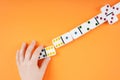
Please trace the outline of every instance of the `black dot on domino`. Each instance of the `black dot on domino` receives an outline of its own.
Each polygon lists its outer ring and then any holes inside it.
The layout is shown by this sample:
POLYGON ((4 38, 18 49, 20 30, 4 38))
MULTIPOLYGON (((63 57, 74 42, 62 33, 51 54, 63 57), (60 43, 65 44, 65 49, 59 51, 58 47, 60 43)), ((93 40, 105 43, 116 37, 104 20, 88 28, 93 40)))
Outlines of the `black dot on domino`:
POLYGON ((115 9, 115 7, 112 8, 115 9))
POLYGON ((100 20, 102 20, 102 17, 100 17, 100 20))
POLYGON ((44 50, 45 49, 40 50, 43 52, 44 50))
POLYGON ((99 23, 95 23, 96 27, 98 24, 99 23))
POLYGON ((119 8, 116 8, 116 10, 119 10, 119 8))
POLYGON ((100 17, 96 16, 97 19, 100 17))
POLYGON ((68 39, 67 35, 66 38, 67 39, 68 39))
POLYGON ((114 16, 114 13, 112 13, 112 16, 114 16))
POLYGON ((77 32, 74 33, 77 34, 77 32))
POLYGON ((39 54, 42 55, 42 53, 39 54))
POLYGON ((88 24, 90 24, 90 21, 88 21, 88 24))
POLYGON ((109 7, 109 5, 106 6, 109 7))
POLYGON ((43 57, 46 57, 44 54, 43 57))
POLYGON ((106 18, 103 19, 106 20, 106 18))
POLYGON ((82 28, 82 26, 79 27, 82 28))
POLYGON ((110 18, 113 19, 113 17, 110 18))
POLYGON ((87 30, 90 30, 90 28, 87 28, 87 30))
POLYGON ((113 23, 111 20, 110 23, 113 23))
POLYGON ((105 10, 108 11, 108 9, 105 10))
POLYGON ((107 13, 104 14, 107 15, 107 13))

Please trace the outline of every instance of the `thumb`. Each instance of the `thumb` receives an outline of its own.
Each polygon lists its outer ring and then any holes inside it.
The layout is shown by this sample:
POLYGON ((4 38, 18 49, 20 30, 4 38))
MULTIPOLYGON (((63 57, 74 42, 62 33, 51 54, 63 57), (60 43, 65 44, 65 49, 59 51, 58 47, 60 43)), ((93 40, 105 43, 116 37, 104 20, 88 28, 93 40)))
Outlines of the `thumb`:
POLYGON ((49 61, 50 63, 51 58, 49 57, 47 57, 47 59, 46 57, 42 63, 41 67, 40 68, 41 74, 44 75, 47 68, 49 61))

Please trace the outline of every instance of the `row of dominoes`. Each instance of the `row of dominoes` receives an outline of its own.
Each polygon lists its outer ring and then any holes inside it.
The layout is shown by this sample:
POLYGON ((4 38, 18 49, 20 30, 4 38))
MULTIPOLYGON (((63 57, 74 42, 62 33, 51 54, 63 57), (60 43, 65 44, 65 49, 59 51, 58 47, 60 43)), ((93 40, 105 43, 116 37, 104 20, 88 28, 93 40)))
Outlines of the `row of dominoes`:
POLYGON ((120 1, 119 3, 115 5, 112 7, 111 8, 109 4, 108 4, 101 8, 101 12, 103 12, 99 14, 92 18, 86 22, 85 22, 77 27, 66 33, 58 37, 53 39, 52 41, 53 45, 51 46, 49 46, 42 50, 40 54, 39 59, 41 59, 55 55, 56 55, 55 47, 56 48, 58 48, 65 45, 66 44, 67 44, 75 39, 76 39, 85 34, 91 30, 102 24, 107 21, 108 21, 109 24, 113 24, 118 21, 118 19, 116 15, 120 14, 120 1))

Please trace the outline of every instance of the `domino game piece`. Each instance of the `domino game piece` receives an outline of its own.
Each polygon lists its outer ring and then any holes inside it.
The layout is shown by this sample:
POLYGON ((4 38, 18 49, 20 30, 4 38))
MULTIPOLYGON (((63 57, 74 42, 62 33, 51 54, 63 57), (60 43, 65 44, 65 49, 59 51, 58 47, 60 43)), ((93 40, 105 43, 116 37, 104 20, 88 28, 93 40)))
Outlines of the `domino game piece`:
POLYGON ((68 32, 62 35, 61 36, 65 44, 69 43, 69 42, 73 41, 73 39, 70 33, 68 32))
POLYGON ((91 29, 92 29, 96 28, 99 24, 99 23, 96 18, 93 18, 89 20, 83 24, 76 28, 70 31, 71 36, 72 34, 73 39, 77 39, 78 37, 82 36, 83 32, 85 34, 87 32, 91 29), (82 27, 83 27, 83 28, 82 29, 82 27))
POLYGON ((86 22, 88 27, 91 29, 92 29, 96 28, 99 24, 99 23, 96 18, 92 18, 86 22))
MULTIPOLYGON (((116 15, 115 16, 114 11, 115 7, 112 8, 114 9, 111 8, 109 4, 105 5, 105 6, 101 8, 102 13, 105 15, 106 15, 107 20, 109 24, 113 24, 118 21, 118 19, 116 15)), ((119 8, 116 8, 117 11, 119 8)))
POLYGON ((107 17, 102 13, 101 13, 96 16, 95 17, 95 18, 98 22, 99 23, 98 26, 106 22, 107 21, 107 17))
POLYGON ((58 48, 64 45, 65 43, 63 41, 62 37, 59 36, 59 37, 53 39, 52 42, 56 49, 57 48, 58 48))
POLYGON ((89 20, 88 22, 86 22, 80 25, 80 26, 77 28, 81 30, 82 34, 84 34, 91 30, 91 28, 87 25, 91 23, 90 22, 89 20))
POLYGON ((120 14, 120 2, 118 3, 112 7, 114 14, 116 15, 120 14))
POLYGON ((72 39, 76 39, 83 35, 91 30, 104 23, 105 23, 107 20, 109 24, 113 24, 118 21, 117 15, 120 14, 120 2, 118 3, 112 7, 108 4, 102 7, 101 10, 102 13, 101 13, 90 19, 86 22, 85 22, 79 26, 62 35, 58 37, 53 39, 52 41, 53 45, 51 46, 49 46, 41 50, 39 57, 39 59, 41 59, 52 56, 56 55, 55 47, 56 48, 58 48, 65 45, 66 44, 70 43, 70 42, 74 40, 72 39))
POLYGON ((79 38, 82 34, 81 30, 79 29, 77 28, 79 27, 72 29, 70 32, 70 33, 73 38, 74 39, 75 39, 79 38))
POLYGON ((49 46, 45 48, 47 56, 48 57, 56 55, 56 52, 54 46, 52 45, 53 46, 49 46))

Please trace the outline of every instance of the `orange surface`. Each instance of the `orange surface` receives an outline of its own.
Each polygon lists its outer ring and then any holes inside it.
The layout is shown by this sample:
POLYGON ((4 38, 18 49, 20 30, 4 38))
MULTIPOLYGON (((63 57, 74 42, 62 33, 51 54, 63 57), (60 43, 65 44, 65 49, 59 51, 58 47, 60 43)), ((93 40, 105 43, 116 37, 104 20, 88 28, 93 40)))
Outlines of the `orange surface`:
MULTIPOLYGON (((104 5, 108 3, 112 5, 113 5, 120 1, 118 0, 68 0, 70 1, 65 0, 55 1, 51 0, 47 1, 27 0, 1 0, 0 3, 0 38, 1 36, 0 42, 1 46, 0 47, 0 80, 20 80, 20 78, 17 69, 15 60, 16 50, 20 47, 22 42, 24 42, 24 41, 29 43, 33 40, 37 40, 39 44, 44 44, 45 46, 52 45, 51 40, 56 37, 72 29, 78 25, 84 22, 93 17, 99 13, 100 13, 100 8, 104 5)), ((120 80, 120 25, 120 19, 119 21, 113 25, 110 25, 107 23, 104 24, 92 31, 78 39, 67 45, 59 49, 57 49, 57 55, 53 57, 52 56, 52 61, 50 63, 45 76, 44 80, 120 80)), ((119 16, 118 14, 119 20, 120 18, 120 14, 119 16)))

